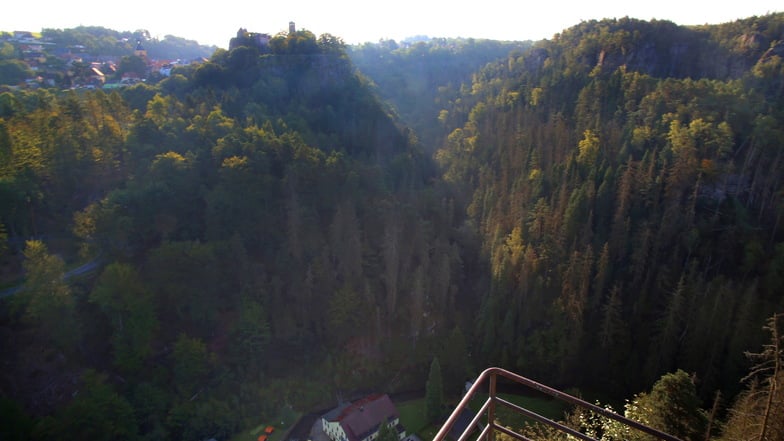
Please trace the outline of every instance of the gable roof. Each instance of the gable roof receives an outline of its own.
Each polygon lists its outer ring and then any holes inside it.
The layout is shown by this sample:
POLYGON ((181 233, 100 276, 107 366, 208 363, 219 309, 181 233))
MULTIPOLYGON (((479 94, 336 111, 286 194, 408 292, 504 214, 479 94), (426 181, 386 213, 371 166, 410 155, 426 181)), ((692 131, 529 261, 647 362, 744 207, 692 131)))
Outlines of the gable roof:
POLYGON ((344 403, 339 406, 331 410, 322 417, 325 421, 326 420, 330 422, 335 422, 339 420, 337 419, 345 409, 351 406, 351 403, 344 403))
POLYGON ((376 394, 364 398, 355 402, 348 406, 338 408, 323 417, 329 421, 339 422, 346 434, 349 441, 360 441, 376 431, 382 422, 386 422, 390 420, 399 418, 399 413, 387 394, 376 394))

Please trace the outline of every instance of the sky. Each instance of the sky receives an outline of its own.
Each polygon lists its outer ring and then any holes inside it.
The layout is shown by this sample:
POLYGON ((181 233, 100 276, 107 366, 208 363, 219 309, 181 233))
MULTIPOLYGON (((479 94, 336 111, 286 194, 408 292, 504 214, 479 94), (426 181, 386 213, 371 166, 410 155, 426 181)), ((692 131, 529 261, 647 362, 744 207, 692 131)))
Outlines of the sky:
POLYGON ((536 40, 547 39, 567 28, 591 19, 631 17, 646 20, 654 19, 669 20, 681 25, 715 24, 784 10, 781 0, 708 1, 700 0, 629 0, 557 1, 543 0, 539 2, 499 0, 393 0, 384 2, 349 0, 293 0, 261 1, 253 3, 230 0, 206 2, 202 0, 136 0, 131 2, 39 0, 35 2, 10 1, 0 8, 0 30, 37 32, 44 28, 70 28, 78 26, 101 26, 119 31, 148 30, 153 37, 162 38, 167 34, 225 48, 240 27, 255 32, 274 34, 288 30, 288 22, 294 21, 298 30, 306 29, 317 35, 328 33, 342 38, 346 43, 355 44, 390 39, 399 41, 412 36, 483 38, 502 40, 536 40))

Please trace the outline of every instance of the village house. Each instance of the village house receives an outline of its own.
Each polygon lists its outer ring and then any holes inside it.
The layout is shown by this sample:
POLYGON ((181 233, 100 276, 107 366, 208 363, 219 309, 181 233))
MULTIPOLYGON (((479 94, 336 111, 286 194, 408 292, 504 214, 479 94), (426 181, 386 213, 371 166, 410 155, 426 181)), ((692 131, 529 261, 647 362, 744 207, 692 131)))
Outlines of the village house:
POLYGON ((382 423, 390 424, 398 434, 398 439, 403 439, 406 435, 405 430, 400 423, 398 412, 388 395, 376 394, 364 398, 353 403, 347 403, 336 408, 326 414, 322 418, 322 427, 325 434, 333 441, 370 441, 376 439, 382 423))
POLYGON ((148 60, 148 67, 151 72, 160 74, 163 77, 168 77, 172 75, 172 71, 175 67, 183 65, 179 60, 157 59, 148 60))
POLYGON ((12 39, 15 41, 22 42, 36 42, 36 40, 32 32, 26 31, 14 31, 12 35, 13 35, 12 39))

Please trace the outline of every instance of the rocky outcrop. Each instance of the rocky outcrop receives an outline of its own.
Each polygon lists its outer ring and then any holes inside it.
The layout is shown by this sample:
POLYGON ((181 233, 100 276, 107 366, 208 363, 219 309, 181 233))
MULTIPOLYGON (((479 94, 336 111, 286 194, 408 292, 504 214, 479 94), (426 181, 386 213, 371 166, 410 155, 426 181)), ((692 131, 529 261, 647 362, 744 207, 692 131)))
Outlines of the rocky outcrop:
POLYGON ((784 42, 780 41, 776 41, 760 58, 760 61, 765 61, 775 56, 782 58, 784 58, 784 42))

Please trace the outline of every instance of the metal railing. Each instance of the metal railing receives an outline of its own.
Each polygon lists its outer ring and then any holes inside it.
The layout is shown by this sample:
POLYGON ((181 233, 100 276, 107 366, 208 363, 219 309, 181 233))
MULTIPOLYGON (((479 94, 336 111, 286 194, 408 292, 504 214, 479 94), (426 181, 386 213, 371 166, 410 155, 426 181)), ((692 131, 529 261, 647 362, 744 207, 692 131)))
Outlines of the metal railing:
POLYGON ((584 441, 597 441, 596 439, 563 424, 552 420, 501 398, 497 394, 497 380, 499 376, 542 393, 549 395, 559 400, 590 411, 663 440, 672 441, 681 441, 680 439, 627 418, 611 411, 500 368, 493 367, 487 369, 481 374, 470 388, 436 435, 432 441, 443 441, 476 394, 483 386, 484 382, 489 382, 489 396, 480 409, 456 441, 466 441, 482 420, 482 416, 486 414, 486 423, 477 438, 478 440, 493 441, 496 432, 501 432, 521 441, 531 441, 523 435, 499 424, 496 420, 496 408, 499 404, 535 421, 554 428, 564 433, 584 441))

